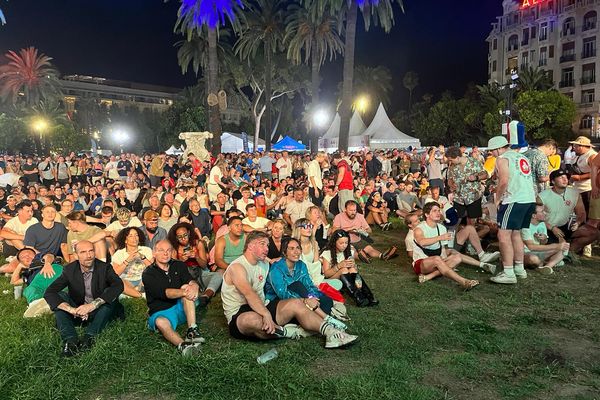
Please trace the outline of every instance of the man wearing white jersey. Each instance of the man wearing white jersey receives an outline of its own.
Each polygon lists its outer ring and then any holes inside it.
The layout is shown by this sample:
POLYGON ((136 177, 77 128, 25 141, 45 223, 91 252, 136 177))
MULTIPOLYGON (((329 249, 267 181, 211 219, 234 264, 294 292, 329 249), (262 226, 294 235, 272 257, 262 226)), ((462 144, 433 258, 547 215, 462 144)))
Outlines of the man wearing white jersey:
POLYGON ((503 267, 504 271, 491 278, 492 282, 507 284, 517 284, 517 277, 526 278, 527 274, 524 268, 524 246, 520 231, 528 227, 535 208, 535 192, 530 163, 526 157, 514 150, 510 149, 507 139, 502 136, 497 136, 490 139, 488 143, 488 148, 497 159, 495 168, 495 172, 498 179, 495 202, 498 209, 497 220, 499 227, 498 236, 503 267))
POLYGON ((357 340, 357 336, 350 335, 337 329, 330 323, 325 321, 315 312, 319 307, 318 299, 293 299, 268 301, 265 297, 264 289, 269 269, 269 265, 266 259, 268 252, 269 236, 263 232, 252 232, 247 237, 243 255, 231 263, 224 274, 221 292, 224 312, 228 323, 230 333, 234 338, 247 340, 266 339, 274 339, 279 337, 296 338, 307 336, 307 331, 320 332, 326 339, 325 348, 338 348, 351 344, 357 340), (300 326, 288 324, 293 319, 297 320, 300 326))

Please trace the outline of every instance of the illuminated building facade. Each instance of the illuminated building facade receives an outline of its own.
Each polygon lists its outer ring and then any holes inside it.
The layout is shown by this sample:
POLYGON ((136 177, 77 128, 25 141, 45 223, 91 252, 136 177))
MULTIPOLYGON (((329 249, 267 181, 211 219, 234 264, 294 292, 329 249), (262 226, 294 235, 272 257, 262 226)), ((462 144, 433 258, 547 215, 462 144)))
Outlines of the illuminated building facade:
POLYGON ((573 100, 577 104, 578 117, 573 127, 578 133, 600 137, 600 82, 599 67, 600 61, 597 57, 598 25, 598 15, 600 11, 600 0, 503 0, 503 13, 492 25, 492 30, 487 39, 489 47, 488 61, 489 65, 488 75, 490 83, 496 82, 503 84, 509 80, 513 71, 519 72, 530 67, 535 67, 546 71, 554 83, 556 89, 573 100))

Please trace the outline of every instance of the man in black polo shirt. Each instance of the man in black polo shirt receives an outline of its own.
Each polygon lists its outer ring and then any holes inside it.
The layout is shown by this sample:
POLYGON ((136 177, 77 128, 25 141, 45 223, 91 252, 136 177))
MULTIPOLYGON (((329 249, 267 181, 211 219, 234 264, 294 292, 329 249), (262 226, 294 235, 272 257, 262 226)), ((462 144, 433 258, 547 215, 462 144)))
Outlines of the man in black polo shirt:
POLYGON ((149 313, 148 326, 150 330, 160 332, 164 338, 177 347, 184 356, 192 355, 199 350, 198 345, 205 341, 200 335, 196 322, 196 309, 199 287, 190 274, 186 265, 179 261, 171 259, 173 248, 169 241, 161 240, 155 245, 153 253, 155 261, 143 272, 142 279, 145 290, 149 313), (177 326, 186 322, 188 327, 184 341, 176 331, 177 326))

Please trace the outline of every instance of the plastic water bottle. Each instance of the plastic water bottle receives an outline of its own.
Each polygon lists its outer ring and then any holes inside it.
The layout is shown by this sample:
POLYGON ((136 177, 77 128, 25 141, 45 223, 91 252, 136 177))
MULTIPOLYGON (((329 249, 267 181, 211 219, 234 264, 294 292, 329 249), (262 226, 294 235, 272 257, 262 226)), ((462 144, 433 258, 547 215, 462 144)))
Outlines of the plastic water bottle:
POLYGON ((21 298, 22 297, 23 287, 23 286, 18 285, 20 286, 14 286, 14 299, 17 300, 21 298))
POLYGON ((363 285, 363 281, 361 275, 357 273, 355 281, 355 284, 358 289, 361 289, 363 285))
POLYGON ((258 357, 257 356, 257 360, 258 364, 264 364, 278 357, 278 351, 274 348, 273 348, 258 357))

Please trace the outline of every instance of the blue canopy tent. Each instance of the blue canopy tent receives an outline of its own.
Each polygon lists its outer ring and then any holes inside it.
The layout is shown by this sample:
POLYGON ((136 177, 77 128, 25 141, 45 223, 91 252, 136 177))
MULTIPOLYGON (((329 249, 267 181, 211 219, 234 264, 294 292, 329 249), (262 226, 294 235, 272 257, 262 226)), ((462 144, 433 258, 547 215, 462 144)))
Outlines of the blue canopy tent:
POLYGON ((284 138, 272 146, 272 151, 306 151, 306 146, 293 139, 286 135, 284 138))

